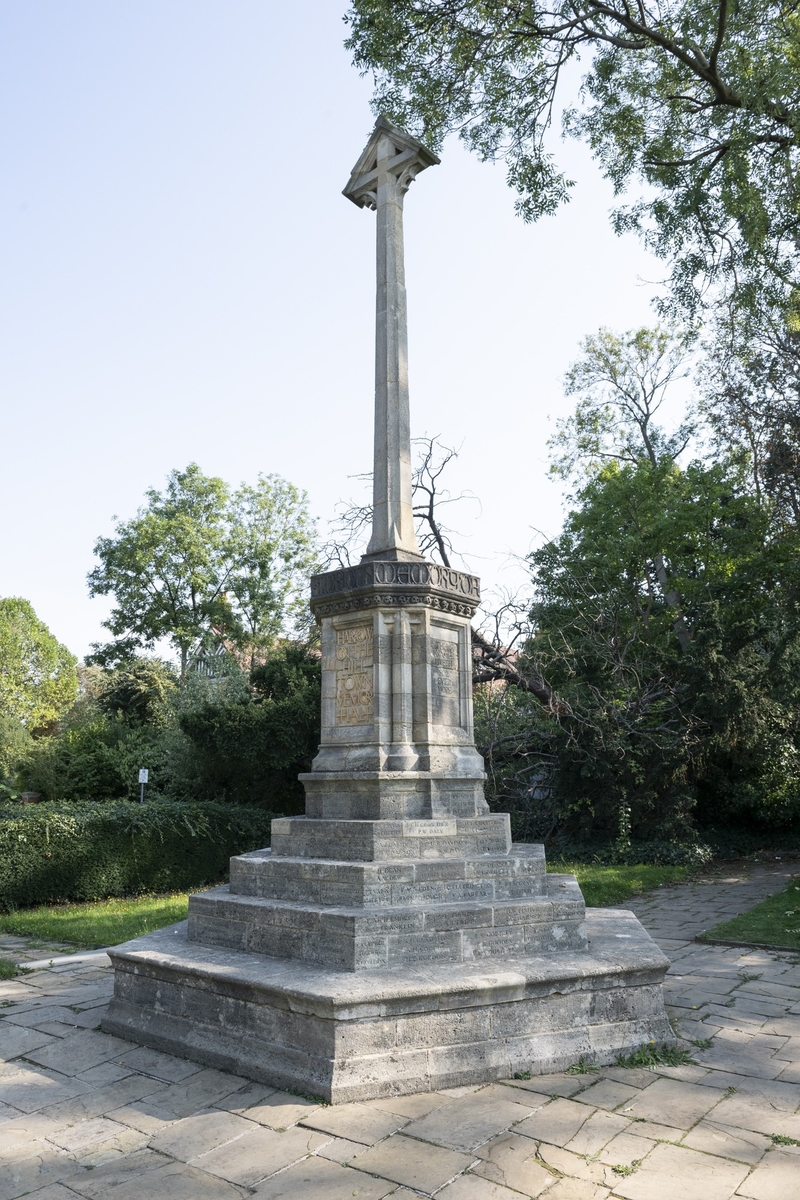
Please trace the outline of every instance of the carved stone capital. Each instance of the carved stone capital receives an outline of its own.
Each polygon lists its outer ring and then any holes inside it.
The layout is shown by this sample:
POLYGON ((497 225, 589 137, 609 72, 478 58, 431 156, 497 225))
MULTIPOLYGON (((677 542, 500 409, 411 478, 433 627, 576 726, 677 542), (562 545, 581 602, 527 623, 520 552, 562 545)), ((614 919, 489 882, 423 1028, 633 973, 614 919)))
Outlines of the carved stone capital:
POLYGON ((381 116, 378 120, 366 147, 353 169, 343 194, 358 206, 373 209, 377 207, 377 189, 382 173, 396 181, 399 198, 403 196, 414 179, 421 171, 440 162, 439 158, 420 142, 381 116), (387 139, 390 144, 388 157, 379 162, 378 148, 382 139, 387 139))
POLYGON ((317 618, 335 614, 377 607, 422 606, 469 618, 473 616, 480 602, 480 584, 478 578, 464 572, 427 562, 410 562, 377 560, 311 577, 311 608, 317 618))

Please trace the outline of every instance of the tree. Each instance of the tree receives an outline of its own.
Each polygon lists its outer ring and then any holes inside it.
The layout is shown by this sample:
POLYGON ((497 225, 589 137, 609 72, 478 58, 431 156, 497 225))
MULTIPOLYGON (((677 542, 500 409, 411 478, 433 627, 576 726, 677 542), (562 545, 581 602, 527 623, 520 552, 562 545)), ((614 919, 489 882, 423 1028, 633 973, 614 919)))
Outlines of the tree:
MULTIPOLYGON (((562 452, 552 463, 552 471, 563 478, 576 477, 582 470, 591 478, 605 462, 637 464, 644 459, 654 471, 677 462, 696 430, 696 422, 684 419, 670 435, 655 421, 671 383, 687 374, 685 366, 689 337, 659 328, 641 328, 619 336, 604 328, 582 343, 583 356, 572 365, 566 377, 566 394, 580 396, 570 419, 559 422, 557 435, 550 441, 551 450, 562 452)), ((656 552, 653 558, 654 583, 674 611, 673 625, 683 650, 687 651, 691 637, 681 606, 681 598, 662 552, 656 552)))
POLYGON ((604 328, 581 342, 582 357, 570 366, 565 382, 565 394, 579 396, 571 417, 557 423, 557 434, 548 442, 553 454, 550 471, 561 478, 591 477, 609 461, 637 463, 644 455, 653 467, 666 460, 677 461, 696 431, 696 421, 684 420, 668 435, 656 419, 673 382, 687 376, 688 335, 668 329, 644 327, 619 335, 604 328))
POLYGON ((746 321, 717 320, 700 376, 703 412, 710 426, 717 454, 738 458, 747 466, 754 495, 768 508, 776 535, 800 528, 800 322, 786 322, 767 307, 746 321))
POLYGON ((798 284, 800 175, 800 22, 796 9, 778 0, 713 0, 667 0, 653 7, 620 0, 572 0, 551 4, 543 0, 353 0, 347 19, 351 32, 347 43, 358 67, 376 74, 375 107, 437 147, 452 129, 484 159, 504 158, 522 217, 529 221, 556 210, 572 187, 550 152, 548 134, 559 105, 568 104, 563 123, 566 131, 587 141, 618 195, 634 185, 644 185, 644 196, 612 215, 616 229, 638 229, 658 255, 673 262, 674 295, 678 303, 694 309, 710 279, 726 280, 752 308, 765 288, 785 301, 798 284), (575 67, 585 70, 578 100, 572 105, 575 67))
POLYGON ((115 606, 104 624, 116 638, 109 646, 95 648, 94 660, 109 663, 125 660, 140 649, 151 650, 160 639, 168 639, 179 654, 181 678, 186 676, 190 656, 211 642, 237 648, 251 658, 296 619, 307 571, 315 562, 315 532, 305 494, 277 476, 261 476, 254 487, 244 485, 234 494, 222 479, 205 476, 195 463, 182 472, 172 471, 163 494, 151 488, 146 494, 148 502, 132 520, 117 523, 115 538, 99 538, 94 550, 101 563, 88 575, 91 596, 114 594, 115 606))
POLYGON ((0 708, 4 716, 19 720, 30 732, 52 724, 72 705, 78 693, 77 660, 50 632, 45 624, 38 619, 30 602, 20 598, 0 598, 0 708))
POLYGON ((644 460, 635 466, 610 464, 583 489, 560 537, 531 555, 537 593, 532 613, 534 632, 528 651, 563 702, 558 719, 563 733, 556 786, 567 804, 583 803, 579 822, 584 832, 614 833, 621 813, 639 837, 663 837, 688 827, 695 810, 704 822, 741 817, 779 823, 800 809, 800 694, 795 675, 800 646, 796 580, 789 569, 797 548, 770 539, 767 514, 742 485, 742 475, 724 464, 652 467, 644 460), (662 553, 678 591, 691 641, 687 651, 674 625, 672 607, 658 585, 654 560, 662 553))
POLYGON ((226 571, 223 550, 225 535, 224 513, 229 500, 229 489, 221 479, 204 476, 197 464, 190 464, 184 471, 171 471, 164 494, 149 488, 146 508, 141 508, 134 519, 116 524, 116 538, 99 538, 93 550, 101 562, 88 576, 90 596, 114 594, 115 606, 104 624, 117 640, 107 648, 97 648, 97 657, 125 659, 139 648, 151 649, 162 637, 170 640, 180 656, 182 678, 186 673, 190 651, 212 628, 225 628, 230 622, 230 609, 225 596, 226 571))
POLYGON ((227 579, 229 599, 237 621, 237 641, 249 657, 251 670, 259 653, 263 654, 287 630, 304 628, 308 621, 307 587, 309 575, 319 568, 316 527, 309 514, 306 494, 275 474, 259 477, 256 487, 244 485, 233 495, 229 511, 229 531, 224 550, 230 569, 227 579))
POLYGON ((111 672, 100 687, 96 698, 99 709, 108 716, 116 718, 132 728, 148 726, 155 729, 165 726, 169 722, 176 685, 174 669, 168 664, 156 659, 137 658, 111 672))

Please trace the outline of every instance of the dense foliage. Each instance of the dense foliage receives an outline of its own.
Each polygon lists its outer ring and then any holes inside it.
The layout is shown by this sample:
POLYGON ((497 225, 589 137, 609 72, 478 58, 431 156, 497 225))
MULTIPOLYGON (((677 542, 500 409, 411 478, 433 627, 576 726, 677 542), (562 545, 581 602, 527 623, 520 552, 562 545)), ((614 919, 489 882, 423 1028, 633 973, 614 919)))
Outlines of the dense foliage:
POLYGON ((145 802, 42 804, 34 806, 0 805, 0 910, 49 902, 98 899, 144 892, 190 889, 218 882, 227 874, 229 856, 269 845, 271 813, 261 809, 210 803, 179 803, 160 800, 145 802))
POLYGON ((0 713, 5 721, 15 722, 29 730, 45 727, 58 719, 74 702, 78 689, 76 660, 37 617, 30 603, 22 598, 1 598, 0 603, 0 713))
POLYGON ((149 769, 148 794, 174 800, 245 803, 271 810, 297 811, 303 800, 297 773, 308 768, 319 741, 320 659, 301 645, 276 646, 266 662, 248 674, 230 657, 215 660, 219 674, 212 678, 193 672, 182 683, 169 665, 153 659, 134 659, 111 671, 96 666, 82 669, 82 697, 48 737, 18 739, 15 727, 6 736, 0 723, 0 762, 4 761, 8 782, 16 791, 35 790, 46 801, 134 800, 138 794, 138 769, 149 769))
POLYGON ((252 671, 250 686, 221 703, 209 699, 180 713, 180 728, 193 748, 191 765, 187 761, 185 780, 195 792, 202 787, 210 795, 239 803, 266 804, 287 813, 303 812, 304 794, 297 772, 309 770, 320 741, 320 660, 301 647, 289 647, 252 671))

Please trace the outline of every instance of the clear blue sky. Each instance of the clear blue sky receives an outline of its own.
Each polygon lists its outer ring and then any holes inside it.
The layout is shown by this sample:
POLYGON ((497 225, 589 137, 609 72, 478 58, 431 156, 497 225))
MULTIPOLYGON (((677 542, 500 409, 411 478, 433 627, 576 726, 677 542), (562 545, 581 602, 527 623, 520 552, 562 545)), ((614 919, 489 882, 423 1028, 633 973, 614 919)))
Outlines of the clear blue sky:
MULTIPOLYGON (((112 516, 132 517, 148 486, 160 487, 169 471, 193 461, 234 484, 276 471, 306 489, 323 527, 338 500, 358 489, 347 477, 370 469, 373 353, 374 215, 347 202, 340 192, 372 126, 369 81, 358 78, 343 47, 343 4, 326 0, 281 5, 263 0, 68 0, 4 0, 0 5, 0 402, 2 414, 0 594, 26 596, 57 636, 80 656, 100 637, 106 601, 89 599, 85 582, 96 537, 112 532, 112 516)), ((482 501, 460 516, 466 562, 491 585, 514 579, 506 556, 526 553, 538 530, 553 534, 560 524, 560 492, 545 476, 549 419, 569 410, 559 383, 582 337, 602 324, 621 329, 652 320, 649 285, 662 271, 632 239, 615 239, 607 224, 612 195, 582 148, 569 142, 558 149, 578 183, 571 205, 533 228, 516 219, 502 167, 479 164, 452 141, 406 197, 412 428, 464 446, 451 480, 454 491, 469 487, 482 501)))

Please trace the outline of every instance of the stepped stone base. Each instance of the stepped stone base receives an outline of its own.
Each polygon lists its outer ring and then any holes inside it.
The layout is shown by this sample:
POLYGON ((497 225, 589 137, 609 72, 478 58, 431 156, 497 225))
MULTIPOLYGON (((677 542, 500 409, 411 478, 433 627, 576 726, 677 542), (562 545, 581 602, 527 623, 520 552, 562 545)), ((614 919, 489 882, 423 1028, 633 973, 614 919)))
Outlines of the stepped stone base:
POLYGON ((187 923, 161 930, 109 950, 116 977, 115 996, 101 1026, 106 1032, 246 1077, 321 1096, 331 1104, 506 1079, 521 1071, 539 1074, 562 1070, 582 1056, 589 1062, 606 1063, 648 1041, 669 1042, 674 1038, 663 1008, 662 981, 669 962, 629 910, 586 910, 589 947, 580 951, 373 970, 360 974, 244 951, 200 945, 187 939, 187 923))
MULTIPOLYGON (((450 904, 437 893, 426 903, 390 907, 334 907, 293 900, 269 900, 235 894, 226 885, 189 898, 189 940, 198 943, 247 951, 355 971, 428 962, 447 962, 586 949, 584 901, 573 876, 551 874, 538 879, 542 893, 522 899, 492 901, 493 881, 480 881, 485 895, 468 903, 460 892, 450 904)), ((463 881, 439 884, 440 888, 465 886, 463 881)))

